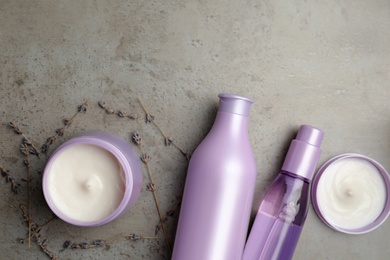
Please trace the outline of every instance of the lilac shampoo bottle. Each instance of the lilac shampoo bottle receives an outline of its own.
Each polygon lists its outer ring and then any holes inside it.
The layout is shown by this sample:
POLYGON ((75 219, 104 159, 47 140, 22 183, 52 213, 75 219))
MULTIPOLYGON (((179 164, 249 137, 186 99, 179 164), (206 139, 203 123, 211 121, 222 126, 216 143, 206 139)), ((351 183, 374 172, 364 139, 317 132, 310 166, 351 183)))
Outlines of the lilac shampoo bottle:
POLYGON ((309 186, 321 153, 320 146, 323 136, 322 130, 306 125, 302 125, 300 128, 296 137, 291 144, 287 154, 281 171, 269 188, 262 201, 246 244, 243 257, 243 260, 287 260, 292 258, 302 230, 308 211, 309 205, 310 191, 309 186))
POLYGON ((252 101, 244 97, 228 94, 219 94, 220 101, 218 112, 212 129, 194 152, 190 160, 176 235, 172 258, 174 260, 241 260, 246 238, 254 192, 256 176, 256 165, 253 153, 248 139, 248 115, 252 101))

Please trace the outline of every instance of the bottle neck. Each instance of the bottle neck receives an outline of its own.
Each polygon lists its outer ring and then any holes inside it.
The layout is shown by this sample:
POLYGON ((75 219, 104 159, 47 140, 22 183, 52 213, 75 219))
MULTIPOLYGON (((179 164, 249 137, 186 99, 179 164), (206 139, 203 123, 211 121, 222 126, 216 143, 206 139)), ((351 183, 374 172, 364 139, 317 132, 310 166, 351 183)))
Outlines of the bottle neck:
POLYGON ((248 117, 241 115, 222 111, 218 111, 215 121, 210 133, 217 133, 223 137, 239 137, 246 138, 248 135, 248 117))

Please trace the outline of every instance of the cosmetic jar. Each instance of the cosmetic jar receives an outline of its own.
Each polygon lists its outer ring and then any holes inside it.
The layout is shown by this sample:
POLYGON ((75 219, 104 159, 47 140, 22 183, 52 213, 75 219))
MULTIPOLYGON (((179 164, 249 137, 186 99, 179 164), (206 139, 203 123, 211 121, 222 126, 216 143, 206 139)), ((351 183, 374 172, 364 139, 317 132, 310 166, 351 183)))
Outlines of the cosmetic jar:
POLYGON ((379 227, 387 218, 390 211, 390 179, 388 173, 383 166, 376 161, 366 156, 358 154, 349 153, 337 156, 326 162, 318 171, 313 181, 311 194, 313 206, 317 214, 324 223, 335 230, 349 234, 361 234, 369 232, 379 227))

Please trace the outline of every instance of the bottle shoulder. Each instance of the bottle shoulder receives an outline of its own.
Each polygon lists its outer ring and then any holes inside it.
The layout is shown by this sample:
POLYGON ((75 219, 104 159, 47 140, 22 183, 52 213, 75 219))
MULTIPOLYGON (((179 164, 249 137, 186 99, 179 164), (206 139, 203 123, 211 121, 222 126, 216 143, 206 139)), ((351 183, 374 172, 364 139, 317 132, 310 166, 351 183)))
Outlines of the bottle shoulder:
POLYGON ((250 176, 251 181, 255 182, 257 174, 255 157, 251 149, 242 149, 231 147, 224 145, 218 146, 211 146, 201 143, 192 155, 189 163, 188 172, 189 175, 194 174, 198 177, 203 176, 209 178, 213 178, 218 175, 231 176, 237 175, 240 176, 250 176))
POLYGON ((211 152, 209 153, 220 154, 228 153, 235 154, 240 154, 244 153, 243 156, 246 156, 246 154, 253 154, 253 152, 248 136, 232 137, 227 137, 223 135, 214 132, 210 132, 202 141, 195 150, 194 153, 203 152, 201 153, 211 152))

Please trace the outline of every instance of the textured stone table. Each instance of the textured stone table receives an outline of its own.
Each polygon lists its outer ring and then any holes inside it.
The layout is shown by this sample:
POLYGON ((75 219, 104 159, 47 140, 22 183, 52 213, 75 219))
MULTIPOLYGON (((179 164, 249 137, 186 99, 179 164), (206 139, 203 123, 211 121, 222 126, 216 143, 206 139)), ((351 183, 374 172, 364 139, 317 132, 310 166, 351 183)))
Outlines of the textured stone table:
MULTIPOLYGON (((1 259, 44 259, 45 255, 33 240, 28 248, 27 229, 19 205, 27 202, 27 183, 21 180, 28 175, 19 148, 22 138, 6 126, 10 120, 15 123, 40 146, 62 126, 62 120, 74 115, 78 106, 88 99, 88 112, 77 116, 71 126, 49 148, 47 155, 66 140, 87 130, 97 129, 111 132, 131 142, 131 135, 135 130, 142 134, 146 152, 151 158, 150 166, 156 185, 157 193, 163 214, 173 207, 182 194, 188 161, 175 146, 165 146, 163 136, 155 125, 145 123, 145 114, 136 97, 140 97, 162 131, 186 152, 190 154, 209 131, 216 113, 218 92, 229 92, 251 97, 255 102, 251 111, 249 128, 251 141, 258 165, 258 174, 252 217, 264 192, 280 168, 289 143, 302 123, 320 127, 325 133, 320 164, 339 153, 354 152, 372 157, 390 169, 390 2, 386 0, 366 1, 186 1, 71 1, 56 3, 49 1, 4 1, 0 3, 0 142, 0 164, 7 168, 21 185, 19 194, 14 195, 3 177, 0 184, 0 243, 1 259), (110 108, 140 115, 141 119, 133 120, 108 114, 97 105, 103 99, 110 108)), ((48 238, 47 248, 62 259, 170 259, 161 230, 156 238, 130 241, 122 237, 112 240, 109 248, 60 251, 65 241, 92 243, 95 239, 109 239, 123 233, 153 236, 159 220, 152 195, 146 188, 148 181, 146 168, 143 165, 144 187, 136 206, 116 221, 98 228, 77 228, 56 219, 41 229, 42 238, 48 238)), ((353 236, 336 232, 324 225, 311 207, 294 259, 387 259, 390 254, 389 240, 390 222, 386 222, 378 229, 365 235, 353 236)), ((31 216, 36 223, 43 224, 52 216, 41 192, 40 178, 47 157, 30 156, 31 170, 31 216)), ((173 244, 178 212, 165 223, 169 243, 173 244)), ((140 149, 133 145, 140 156, 140 149)))

